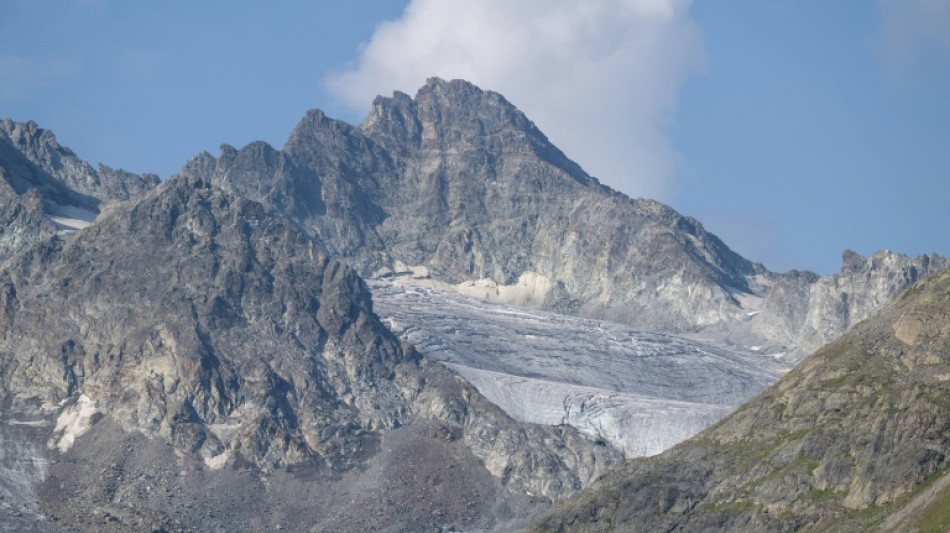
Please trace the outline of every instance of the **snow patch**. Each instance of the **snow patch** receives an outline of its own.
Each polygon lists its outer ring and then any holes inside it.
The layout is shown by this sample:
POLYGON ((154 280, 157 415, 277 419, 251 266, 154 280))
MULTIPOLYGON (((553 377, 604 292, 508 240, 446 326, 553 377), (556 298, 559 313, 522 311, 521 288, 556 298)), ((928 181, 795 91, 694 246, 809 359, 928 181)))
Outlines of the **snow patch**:
POLYGON ((89 431, 92 425, 98 420, 99 412, 97 408, 98 404, 82 393, 75 403, 65 408, 58 417, 54 428, 53 435, 48 444, 49 449, 57 449, 63 453, 67 452, 73 445, 76 439, 89 431))
POLYGON ((55 203, 50 203, 44 207, 45 217, 53 222, 61 232, 67 233, 74 232, 89 226, 95 219, 97 215, 92 211, 75 206, 57 204, 55 203))
POLYGON ((14 420, 10 420, 9 423, 11 425, 18 425, 36 427, 43 427, 48 425, 48 422, 44 420, 32 420, 28 421, 14 420))
POLYGON ((373 278, 396 282, 407 285, 448 291, 492 302, 529 308, 541 307, 554 284, 553 280, 541 274, 529 271, 523 272, 515 283, 508 285, 500 284, 489 278, 485 278, 453 284, 431 278, 428 268, 424 266, 408 266, 397 260, 392 268, 382 268, 374 273, 373 278))
POLYGON ((219 470, 225 466, 230 458, 230 451, 226 449, 226 451, 218 455, 211 457, 204 457, 204 464, 209 468, 213 470, 219 470))

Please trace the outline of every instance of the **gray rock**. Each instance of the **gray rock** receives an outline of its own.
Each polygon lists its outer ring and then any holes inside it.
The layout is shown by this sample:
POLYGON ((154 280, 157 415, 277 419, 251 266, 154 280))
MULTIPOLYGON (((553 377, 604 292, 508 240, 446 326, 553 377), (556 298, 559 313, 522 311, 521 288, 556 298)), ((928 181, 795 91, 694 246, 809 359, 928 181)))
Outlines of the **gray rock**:
POLYGON ((217 160, 204 153, 187 164, 181 174, 207 177, 222 187, 249 196, 292 215, 310 234, 318 236, 329 252, 368 275, 397 264, 425 265, 435 277, 450 284, 487 278, 504 286, 516 283, 524 273, 535 273, 544 283, 536 292, 539 307, 613 319, 645 326, 683 330, 725 319, 732 298, 720 285, 743 287, 756 267, 729 250, 697 222, 653 201, 630 199, 599 184, 548 142, 529 120, 497 93, 485 92, 465 82, 432 79, 412 101, 406 95, 377 99, 367 120, 358 128, 330 119, 318 111, 310 112, 294 131, 281 153, 257 142, 237 152, 226 146, 217 160))
POLYGON ((0 202, 0 219, 4 224, 0 231, 0 262, 57 231, 72 231, 88 225, 108 203, 127 201, 141 196, 158 183, 158 177, 150 174, 140 176, 101 165, 97 171, 67 148, 60 146, 51 132, 38 127, 34 122, 20 123, 5 119, 0 121, 0 202))
POLYGON ((159 183, 159 178, 153 174, 139 175, 111 168, 100 164, 98 170, 94 169, 69 149, 60 145, 51 131, 40 128, 33 122, 20 123, 5 119, 0 121, 0 145, 4 164, 11 148, 29 162, 23 176, 14 176, 8 171, 11 180, 15 180, 15 188, 22 194, 22 188, 47 187, 52 193, 51 200, 64 204, 71 203, 92 209, 102 202, 127 200, 139 197, 159 183), (73 193, 63 197, 56 194, 67 194, 63 189, 73 193))
MULTIPOLYGON (((420 267, 441 287, 506 303, 619 322, 644 329, 701 334, 720 342, 727 341, 797 360, 875 310, 917 278, 906 260, 872 261, 865 270, 824 279, 810 272, 774 273, 737 255, 698 222, 654 200, 631 199, 600 184, 553 146, 531 121, 497 93, 482 90, 466 82, 432 79, 413 98, 401 93, 377 99, 363 124, 354 127, 313 110, 299 123, 280 152, 259 141, 239 150, 224 145, 219 159, 203 153, 184 166, 182 175, 205 177, 221 187, 259 201, 294 218, 307 233, 319 239, 329 253, 355 267, 363 276, 386 276, 420 267), (858 276, 891 280, 886 282, 845 282, 858 276), (848 297, 847 318, 834 300, 848 297)), ((935 257, 926 265, 915 266, 919 275, 947 267, 947 260, 935 257)))
POLYGON ((843 252, 842 268, 840 273, 819 278, 805 273, 792 273, 782 276, 773 276, 761 285, 761 302, 747 324, 733 329, 728 334, 731 341, 742 344, 760 344, 770 351, 786 353, 791 361, 798 361, 827 343, 832 341, 860 322, 870 317, 896 296, 919 280, 950 267, 950 259, 933 254, 914 258, 889 251, 880 251, 866 258, 850 250, 843 252))
POLYGON ((42 200, 40 194, 34 190, 28 191, 22 195, 17 194, 5 179, 5 170, 0 167, 0 262, 18 251, 22 250, 43 239, 56 233, 57 229, 54 223, 43 216, 42 200))
MULTIPOLYGON (((294 467, 316 468, 325 480, 350 475, 352 483, 373 485, 358 472, 375 464, 400 479, 417 480, 428 472, 442 477, 424 455, 402 465, 377 443, 416 441, 436 457, 456 457, 460 466, 480 477, 484 491, 470 498, 484 509, 495 500, 515 503, 529 495, 530 502, 518 504, 523 517, 583 487, 619 458, 619 452, 586 439, 569 427, 548 428, 517 423, 442 365, 426 361, 391 334, 373 313, 369 291, 353 269, 327 257, 314 242, 257 203, 229 194, 202 180, 178 176, 137 202, 115 207, 89 227, 69 237, 53 236, 10 260, 0 274, 0 392, 4 398, 32 398, 60 409, 50 445, 65 454, 96 430, 101 416, 124 431, 167 442, 178 455, 209 471, 250 465, 265 476, 294 467)), ((109 505, 119 504, 106 478, 94 481, 67 505, 52 498, 44 501, 45 513, 79 521, 72 508, 93 508, 103 489, 110 493, 109 505)), ((470 516, 457 509, 419 523, 444 525, 457 521, 492 525, 498 516, 470 516)), ((183 510, 171 504, 127 517, 154 520, 183 510)), ((409 513, 400 528, 427 516, 409 513)))

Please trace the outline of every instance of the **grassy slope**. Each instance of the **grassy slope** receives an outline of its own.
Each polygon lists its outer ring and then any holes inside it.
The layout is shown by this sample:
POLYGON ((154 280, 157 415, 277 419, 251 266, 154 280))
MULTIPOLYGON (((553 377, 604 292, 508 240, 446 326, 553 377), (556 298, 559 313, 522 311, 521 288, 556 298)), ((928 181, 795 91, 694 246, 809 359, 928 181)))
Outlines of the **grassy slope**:
MULTIPOLYGON (((754 530, 791 531, 864 530, 885 524, 887 517, 921 499, 934 498, 919 525, 929 528, 944 518, 941 497, 921 496, 946 470, 950 453, 950 271, 921 282, 880 313, 810 357, 770 389, 715 426, 659 457, 628 462, 539 522, 538 530, 616 531, 635 530, 754 530)), ((901 528, 917 527, 909 521, 900 521, 901 528)))

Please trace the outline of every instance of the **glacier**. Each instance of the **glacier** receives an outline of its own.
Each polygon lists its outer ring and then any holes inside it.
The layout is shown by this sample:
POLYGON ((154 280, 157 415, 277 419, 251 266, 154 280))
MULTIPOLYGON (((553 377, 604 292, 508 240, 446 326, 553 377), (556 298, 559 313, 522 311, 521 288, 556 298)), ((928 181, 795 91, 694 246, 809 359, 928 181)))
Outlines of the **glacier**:
POLYGON ((375 311, 398 336, 415 346, 426 357, 440 362, 471 382, 485 396, 517 420, 550 425, 569 424, 593 438, 608 442, 629 457, 656 455, 708 427, 778 380, 791 366, 787 363, 740 347, 708 343, 682 336, 644 331, 624 325, 501 304, 393 278, 369 280, 375 311))

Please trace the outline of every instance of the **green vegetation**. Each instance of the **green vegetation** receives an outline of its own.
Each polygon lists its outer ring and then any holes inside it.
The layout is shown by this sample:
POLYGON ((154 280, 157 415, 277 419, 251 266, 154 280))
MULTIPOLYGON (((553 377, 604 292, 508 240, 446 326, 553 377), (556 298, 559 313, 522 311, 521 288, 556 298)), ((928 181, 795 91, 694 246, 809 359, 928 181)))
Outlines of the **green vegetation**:
POLYGON ((950 487, 944 489, 924 510, 921 517, 918 533, 941 533, 950 531, 950 487))
MULTIPOLYGON (((898 512, 915 498, 931 488, 934 483, 947 473, 946 469, 931 474, 911 491, 888 504, 849 511, 834 519, 822 521, 802 529, 802 533, 850 533, 856 531, 873 531, 880 527, 888 517, 898 512)), ((921 524, 918 533, 943 533, 950 530, 949 522, 944 520, 950 520, 950 487, 948 487, 926 508, 922 514, 921 524), (924 524, 928 524, 929 529, 925 529, 924 524)))
POLYGON ((700 508, 707 512, 716 513, 732 513, 736 514, 745 513, 762 508, 761 504, 745 501, 727 501, 729 502, 711 503, 705 503, 700 506, 700 508))
POLYGON ((841 494, 840 492, 830 488, 828 489, 813 489, 806 494, 805 499, 812 501, 821 502, 830 500, 841 494))

